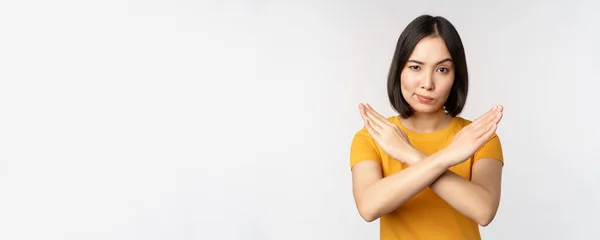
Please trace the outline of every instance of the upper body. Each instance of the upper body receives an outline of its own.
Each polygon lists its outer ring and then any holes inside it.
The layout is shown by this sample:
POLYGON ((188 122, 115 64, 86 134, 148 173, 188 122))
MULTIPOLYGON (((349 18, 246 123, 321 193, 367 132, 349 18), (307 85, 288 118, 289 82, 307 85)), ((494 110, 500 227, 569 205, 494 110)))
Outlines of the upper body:
MULTIPOLYGON (((389 214, 380 217, 380 238, 386 240, 399 239, 480 239, 478 223, 460 213, 436 194, 432 189, 428 187, 419 192, 416 196, 405 202, 389 214)), ((350 168, 363 161, 373 161, 381 167, 382 177, 387 177, 409 167, 406 164, 394 159, 380 147, 364 128, 355 134, 351 147, 350 168)), ((396 125, 406 133, 412 145, 421 152, 430 155, 446 147, 457 133, 464 127, 472 122, 457 116, 446 127, 438 131, 429 133, 420 133, 411 131, 402 125, 396 116, 387 119, 396 125)), ((497 135, 495 135, 486 143, 471 157, 465 161, 448 169, 466 180, 472 180, 472 168, 480 159, 495 159, 503 165, 503 155, 500 141, 497 135)))
POLYGON ((387 81, 388 97, 393 108, 400 115, 387 118, 378 113, 369 105, 358 105, 365 127, 356 133, 352 141, 350 156, 353 195, 359 215, 369 222, 380 219, 382 240, 409 239, 480 239, 478 226, 487 226, 494 218, 499 206, 500 199, 503 159, 502 148, 496 131, 503 114, 503 106, 495 106, 472 122, 458 117, 466 103, 469 81, 465 53, 460 37, 450 22, 443 18, 423 15, 413 20, 399 36, 387 81))

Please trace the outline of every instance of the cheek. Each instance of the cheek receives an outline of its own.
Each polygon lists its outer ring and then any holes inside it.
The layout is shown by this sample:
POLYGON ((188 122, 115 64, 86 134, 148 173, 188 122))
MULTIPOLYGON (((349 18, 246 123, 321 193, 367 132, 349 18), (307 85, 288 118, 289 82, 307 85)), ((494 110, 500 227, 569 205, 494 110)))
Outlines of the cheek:
POLYGON ((401 78, 402 80, 400 82, 401 89, 403 92, 406 91, 414 91, 416 88, 418 84, 417 78, 411 75, 412 74, 403 73, 401 74, 401 78))
POLYGON ((453 86, 453 79, 451 79, 449 80, 444 82, 440 84, 438 84, 438 88, 444 95, 448 96, 450 94, 452 86, 453 86))

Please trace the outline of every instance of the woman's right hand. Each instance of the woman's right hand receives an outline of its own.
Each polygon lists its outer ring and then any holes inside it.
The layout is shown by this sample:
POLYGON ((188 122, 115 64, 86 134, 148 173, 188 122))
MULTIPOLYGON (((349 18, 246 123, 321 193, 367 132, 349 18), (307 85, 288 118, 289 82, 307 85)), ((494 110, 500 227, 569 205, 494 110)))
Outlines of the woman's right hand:
POLYGON ((493 136, 503 115, 503 106, 495 106, 479 118, 474 121, 469 125, 465 127, 455 135, 452 141, 444 150, 444 160, 449 167, 459 164, 463 162, 475 154, 478 149, 493 136))
POLYGON ((410 166, 420 159, 420 152, 411 145, 408 136, 396 125, 388 120, 382 115, 377 112, 368 104, 364 105, 360 103, 359 108, 362 117, 365 123, 365 127, 368 132, 387 154, 393 158, 410 166))

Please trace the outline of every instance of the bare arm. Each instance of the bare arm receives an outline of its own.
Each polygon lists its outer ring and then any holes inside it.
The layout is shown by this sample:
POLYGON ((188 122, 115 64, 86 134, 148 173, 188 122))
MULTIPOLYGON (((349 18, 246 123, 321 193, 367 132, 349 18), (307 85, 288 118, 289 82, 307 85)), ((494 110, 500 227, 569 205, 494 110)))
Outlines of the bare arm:
POLYGON ((482 226, 486 226, 494 219, 500 202, 501 182, 502 165, 500 161, 490 158, 478 160, 473 166, 472 175, 472 180, 470 181, 458 175, 451 171, 447 171, 437 180, 429 187, 449 204, 462 214, 470 218, 482 226))
MULTIPOLYGON (((417 161, 405 161, 410 167, 385 178, 381 177, 381 165, 375 161, 365 161, 355 164, 352 170, 354 196, 360 215, 367 221, 372 221, 392 211, 428 186, 443 199, 464 215, 472 219, 482 226, 488 225, 495 216, 499 201, 502 164, 494 158, 481 159, 473 166, 471 182, 447 170, 449 167, 463 162, 477 151, 494 134, 501 116, 502 106, 493 108, 480 118, 457 133, 448 147, 430 156, 419 157, 417 161)), ((397 159, 410 159, 413 147, 407 147, 406 135, 395 125, 376 113, 369 107, 362 109, 367 131, 385 152, 397 159)), ((369 155, 367 159, 372 159, 376 155, 369 155)), ((365 157, 354 154, 356 158, 365 157)))
MULTIPOLYGON (((473 165, 472 176, 472 180, 470 181, 460 176, 449 170, 447 170, 429 186, 433 191, 459 212, 473 220, 482 226, 487 226, 494 218, 497 212, 500 200, 501 188, 502 163, 496 159, 490 158, 485 158, 478 161, 473 165)), ((428 159, 423 153, 422 159, 428 159)))
POLYGON ((353 192, 356 204, 361 217, 369 222, 377 219, 382 216, 391 212, 434 182, 440 175, 446 171, 447 167, 440 158, 440 154, 434 154, 416 163, 411 167, 384 178, 381 176, 381 165, 375 161, 363 161, 357 164, 352 168, 353 184, 353 192))

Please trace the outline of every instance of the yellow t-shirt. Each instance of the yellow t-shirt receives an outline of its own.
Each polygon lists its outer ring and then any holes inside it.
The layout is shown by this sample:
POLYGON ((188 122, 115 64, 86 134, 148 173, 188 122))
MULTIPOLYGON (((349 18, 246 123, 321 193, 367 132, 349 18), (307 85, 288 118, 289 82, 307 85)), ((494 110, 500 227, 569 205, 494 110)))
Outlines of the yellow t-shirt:
MULTIPOLYGON (((400 206, 394 211, 380 218, 380 240, 432 240, 436 239, 463 240, 481 239, 478 224, 457 211, 447 203, 429 188, 425 189, 411 199, 400 206)), ((351 167, 360 161, 369 160, 377 161, 381 165, 384 178, 404 169, 408 166, 392 158, 380 148, 364 127, 355 134, 351 145, 350 162, 351 167)), ((454 135, 464 127, 472 122, 457 116, 453 119, 450 124, 442 130, 431 133, 418 133, 408 130, 399 122, 398 117, 394 116, 387 119, 399 126, 407 135, 412 145, 425 154, 430 155, 446 147, 451 141, 454 135)), ((504 164, 502 149, 499 137, 495 133, 492 138, 487 142, 470 158, 464 162, 448 169, 470 181, 473 163, 483 158, 494 158, 499 160, 504 164)))

